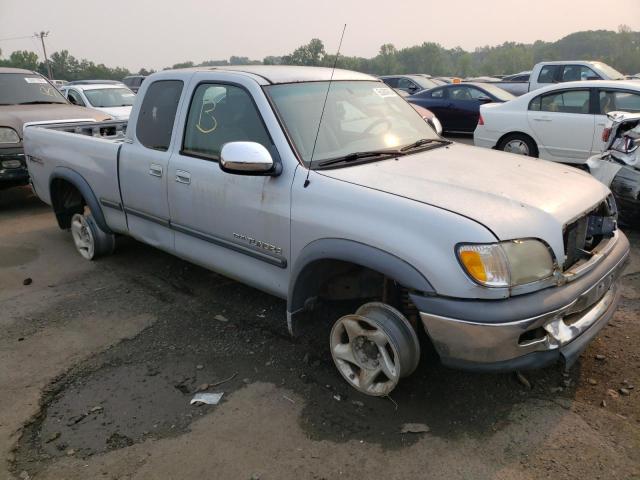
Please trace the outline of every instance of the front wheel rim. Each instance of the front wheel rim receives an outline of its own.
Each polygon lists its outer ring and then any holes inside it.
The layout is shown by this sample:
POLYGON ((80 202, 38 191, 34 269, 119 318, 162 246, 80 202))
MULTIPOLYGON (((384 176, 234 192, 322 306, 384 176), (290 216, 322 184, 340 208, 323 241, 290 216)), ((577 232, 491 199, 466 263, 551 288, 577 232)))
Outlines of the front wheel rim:
POLYGON ((506 152, 522 155, 529 156, 530 152, 527 143, 522 140, 518 139, 514 139, 506 143, 504 150, 506 152))
POLYGON ((93 258, 95 249, 94 240, 90 227, 83 215, 79 214, 75 214, 72 219, 71 226, 71 231, 75 246, 78 251, 85 259, 90 260, 93 258))
POLYGON ((394 389, 401 376, 399 355, 393 343, 389 337, 376 323, 360 315, 346 315, 338 320, 331 330, 331 353, 335 364, 342 376, 356 389, 368 395, 379 396, 386 395, 394 389))

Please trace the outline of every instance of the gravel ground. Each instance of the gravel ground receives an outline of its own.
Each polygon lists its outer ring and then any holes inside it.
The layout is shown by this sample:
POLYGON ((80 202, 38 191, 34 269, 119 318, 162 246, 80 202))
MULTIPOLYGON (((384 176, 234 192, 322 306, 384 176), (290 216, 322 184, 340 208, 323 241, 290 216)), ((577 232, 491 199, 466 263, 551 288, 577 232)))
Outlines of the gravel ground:
POLYGON ((335 371, 325 345, 327 322, 305 337, 291 340, 286 331, 284 302, 129 239, 120 241, 115 255, 96 262, 85 262, 75 251, 68 233, 58 230, 52 213, 24 188, 0 193, 0 463, 0 478, 86 479, 213 478, 372 478, 523 479, 546 478, 640 478, 640 322, 640 233, 630 231, 634 258, 623 279, 623 301, 614 318, 567 375, 558 367, 527 373, 524 381, 513 375, 477 375, 445 369, 429 354, 415 374, 403 381, 390 398, 367 398, 350 389, 335 371), (218 406, 190 406, 189 401, 197 391, 225 392, 218 406), (427 433, 400 433, 407 422, 427 426, 427 433))

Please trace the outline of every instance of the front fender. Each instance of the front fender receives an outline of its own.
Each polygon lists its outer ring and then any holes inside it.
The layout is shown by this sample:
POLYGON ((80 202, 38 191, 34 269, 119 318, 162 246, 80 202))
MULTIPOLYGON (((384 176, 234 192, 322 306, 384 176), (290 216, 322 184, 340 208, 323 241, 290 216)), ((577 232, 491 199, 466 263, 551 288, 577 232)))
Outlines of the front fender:
POLYGON ((435 291, 430 282, 412 265, 395 255, 371 246, 355 241, 336 238, 326 238, 313 241, 304 247, 296 260, 292 270, 288 293, 287 310, 289 317, 294 314, 303 310, 305 300, 314 294, 315 284, 313 280, 314 276, 314 266, 324 260, 340 260, 356 264, 378 272, 394 280, 403 286, 412 290, 427 293, 434 293, 435 291))

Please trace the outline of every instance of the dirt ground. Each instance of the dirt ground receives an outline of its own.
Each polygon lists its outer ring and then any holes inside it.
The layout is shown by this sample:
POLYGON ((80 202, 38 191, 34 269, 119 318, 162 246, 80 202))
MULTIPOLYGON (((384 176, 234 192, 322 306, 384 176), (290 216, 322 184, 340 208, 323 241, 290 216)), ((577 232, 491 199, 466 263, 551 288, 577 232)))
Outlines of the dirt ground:
POLYGON ((334 370, 322 335, 291 339, 286 332, 284 302, 129 239, 120 241, 115 255, 90 263, 76 253, 69 234, 58 229, 51 211, 23 188, 0 193, 0 479, 314 479, 355 478, 538 479, 640 479, 640 232, 627 232, 633 244, 633 259, 623 278, 623 301, 611 324, 605 328, 567 375, 559 366, 525 374, 530 387, 512 375, 480 375, 448 370, 429 358, 387 398, 367 398, 350 389, 334 370), (196 391, 225 392, 218 406, 192 406, 188 403, 196 391), (405 423, 427 424, 427 433, 400 433, 405 423))

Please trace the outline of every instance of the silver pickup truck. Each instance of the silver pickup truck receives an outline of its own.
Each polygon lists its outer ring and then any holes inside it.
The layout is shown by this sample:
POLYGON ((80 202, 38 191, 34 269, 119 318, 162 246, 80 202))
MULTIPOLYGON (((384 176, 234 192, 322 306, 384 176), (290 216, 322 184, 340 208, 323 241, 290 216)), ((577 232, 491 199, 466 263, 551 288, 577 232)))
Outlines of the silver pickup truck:
POLYGON ((617 228, 615 203, 608 188, 587 174, 570 167, 449 142, 435 134, 409 104, 378 79, 355 72, 306 67, 246 66, 165 71, 150 76, 142 85, 128 123, 118 122, 28 127, 25 132, 25 149, 36 195, 53 207, 60 228, 70 229, 78 251, 88 260, 113 252, 116 235, 129 236, 287 300, 287 325, 293 335, 311 322, 329 321, 333 325, 327 340, 336 368, 350 385, 369 395, 387 395, 403 377, 412 373, 420 359, 422 328, 444 365, 475 370, 504 371, 543 367, 563 360, 569 367, 612 315, 620 298, 616 283, 629 256, 629 241, 617 228), (347 315, 327 320, 309 313, 319 304, 345 299, 356 306, 347 315))

